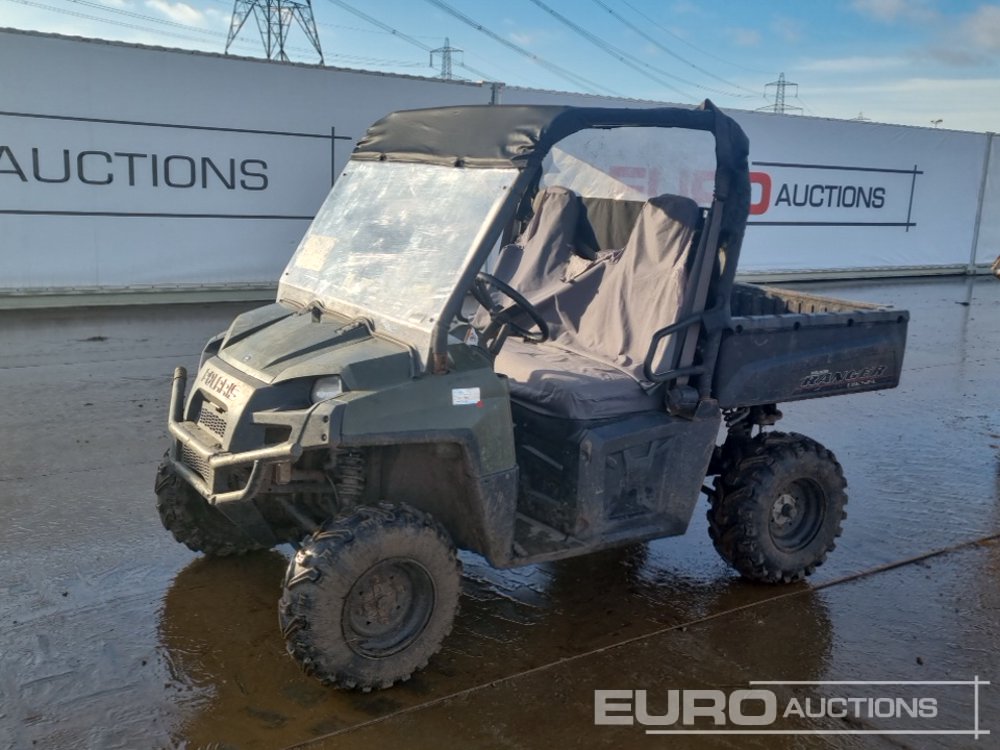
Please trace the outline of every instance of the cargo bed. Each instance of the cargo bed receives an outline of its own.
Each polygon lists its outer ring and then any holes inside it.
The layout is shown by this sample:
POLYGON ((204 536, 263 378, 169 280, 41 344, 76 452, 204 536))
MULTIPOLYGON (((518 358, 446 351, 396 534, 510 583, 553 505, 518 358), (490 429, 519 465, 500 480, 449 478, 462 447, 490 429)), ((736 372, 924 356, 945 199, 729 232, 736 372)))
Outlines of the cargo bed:
POLYGON ((903 360, 909 312, 885 306, 834 299, 778 288, 738 283, 733 286, 731 301, 731 326, 724 332, 714 375, 713 391, 723 409, 777 403, 896 387, 898 383, 903 360))

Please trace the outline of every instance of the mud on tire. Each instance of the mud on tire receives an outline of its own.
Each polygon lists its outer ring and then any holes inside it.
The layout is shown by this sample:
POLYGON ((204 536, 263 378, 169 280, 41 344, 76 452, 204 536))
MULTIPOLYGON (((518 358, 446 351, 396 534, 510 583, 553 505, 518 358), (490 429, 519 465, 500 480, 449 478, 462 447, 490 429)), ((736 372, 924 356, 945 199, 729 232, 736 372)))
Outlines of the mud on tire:
POLYGON ((157 499, 156 505, 162 524, 178 541, 194 551, 217 557, 238 555, 267 548, 251 539, 216 508, 209 503, 173 471, 165 458, 158 467, 155 484, 157 499))
POLYGON ((708 515, 710 536, 718 553, 747 579, 769 583, 798 581, 811 574, 835 547, 835 539, 840 536, 847 502, 843 472, 833 453, 814 440, 796 433, 769 432, 759 435, 742 446, 735 458, 715 480, 708 515))
POLYGON ((328 685, 365 690, 387 688, 425 666, 451 629, 459 604, 461 569, 453 544, 445 529, 428 515, 405 505, 380 504, 376 507, 361 507, 332 521, 306 539, 288 567, 279 608, 279 619, 287 648, 306 673, 328 685))

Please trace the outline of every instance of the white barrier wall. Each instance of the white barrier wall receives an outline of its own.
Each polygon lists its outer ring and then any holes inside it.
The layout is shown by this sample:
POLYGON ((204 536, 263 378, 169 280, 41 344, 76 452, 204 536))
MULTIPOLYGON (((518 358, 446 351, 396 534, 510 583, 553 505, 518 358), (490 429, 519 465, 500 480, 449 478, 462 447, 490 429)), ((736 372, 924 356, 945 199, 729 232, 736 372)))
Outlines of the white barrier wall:
POLYGON ((993 263, 1000 254, 1000 136, 993 135, 987 171, 987 176, 983 192, 983 200, 978 235, 976 263, 980 265, 988 265, 993 263))
POLYGON ((341 168, 367 125, 395 108, 488 102, 490 87, 246 60, 21 33, 0 33, 0 289, 68 287, 101 288, 146 285, 274 283, 332 182, 333 161, 341 168))
POLYGON ((916 267, 925 266, 967 266, 971 257, 987 135, 853 122, 798 118, 752 113, 737 116, 751 139, 751 179, 754 190, 746 250, 740 261, 742 271, 916 267))
MULTIPOLYGON (((391 110, 447 104, 488 103, 497 94, 491 86, 292 65, 0 30, 0 294, 38 290, 153 288, 272 284, 365 126, 391 110)), ((965 267, 971 261, 988 135, 734 111, 751 138, 754 206, 741 266, 742 272, 822 272, 868 269, 898 271, 920 267, 946 271, 965 267)), ((1000 235, 1000 174, 994 149, 979 235, 979 264, 992 262, 1000 235)), ((501 93, 502 102, 645 106, 652 104, 507 87, 501 93)))

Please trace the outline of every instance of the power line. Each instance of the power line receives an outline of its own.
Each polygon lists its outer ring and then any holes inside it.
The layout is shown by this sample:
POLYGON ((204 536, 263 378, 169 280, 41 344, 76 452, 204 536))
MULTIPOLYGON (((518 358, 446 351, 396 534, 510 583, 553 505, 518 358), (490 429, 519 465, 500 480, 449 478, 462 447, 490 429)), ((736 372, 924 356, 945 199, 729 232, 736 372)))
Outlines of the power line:
POLYGON ((395 36, 409 43, 422 49, 426 52, 431 52, 431 47, 404 33, 368 15, 356 8, 341 0, 328 0, 333 4, 353 14, 395 36))
MULTIPOLYGON (((352 63, 372 65, 387 67, 402 67, 421 68, 425 67, 424 63, 412 60, 402 60, 351 55, 339 54, 326 54, 326 58, 335 58, 345 61, 345 63, 352 63)), ((301 50, 304 48, 294 48, 301 50)))
MULTIPOLYGON (((806 112, 810 115, 816 117, 821 117, 816 112, 811 109, 805 101, 801 99, 796 91, 794 98, 802 104, 806 112)), ((859 115, 863 114, 859 112, 859 115)))
MULTIPOLYGON (((114 14, 138 19, 157 24, 181 29, 217 38, 226 38, 226 34, 220 31, 208 29, 179 22, 138 13, 88 0, 65 0, 73 3, 90 7, 114 14)), ((90 20, 121 26, 121 23, 97 17, 84 16, 90 20)), ((144 30, 154 34, 164 34, 161 30, 137 25, 129 27, 144 30)), ((237 45, 247 50, 253 48, 251 44, 238 41, 237 45)), ((172 35, 181 38, 199 41, 195 38, 182 35, 172 35)), ((309 52, 305 48, 295 47, 286 47, 298 51, 309 52)))
MULTIPOLYGON (((510 49, 540 65, 556 75, 591 93, 599 90, 614 96, 621 96, 620 94, 563 68, 546 60, 524 48, 506 39, 500 35, 472 19, 441 0, 425 0, 462 22, 510 49)), ((339 4, 340 0, 330 0, 339 4)))
MULTIPOLYGON (((206 35, 215 38, 226 38, 232 45, 247 49, 253 46, 237 40, 229 40, 226 33, 148 15, 87 0, 65 0, 75 4, 142 21, 183 30, 190 34, 171 33, 135 23, 128 23, 71 11, 32 0, 8 0, 20 4, 97 22, 195 42, 200 41, 189 34, 206 35)), ((427 0, 433 4, 499 42, 564 77, 575 85, 602 89, 613 96, 620 94, 564 69, 504 39, 494 32, 471 19, 440 0, 427 0)), ((362 12, 342 0, 329 0, 334 4, 345 9, 381 29, 383 33, 395 36, 429 53, 444 53, 444 48, 433 49, 416 38, 406 34, 362 12)), ((335 54, 330 56, 342 60, 348 64, 375 65, 409 67, 422 67, 418 62, 349 55, 335 54)), ((458 61, 454 64, 471 72, 485 80, 491 80, 490 75, 458 61)), ((285 49, 306 52, 311 51, 286 44, 285 49)), ((684 93, 664 82, 656 81, 679 92, 684 93)), ((599 4, 614 15, 613 11, 597 0, 599 4)), ((542 8, 552 11, 543 3, 536 3, 542 8)), ((221 4, 229 4, 222 0, 213 0, 221 4)))
MULTIPOLYGON (((317 21, 317 25, 328 28, 341 30, 365 34, 392 35, 391 33, 383 30, 369 29, 341 24, 335 24, 317 21)), ((417 38, 429 40, 435 40, 439 38, 431 35, 413 35, 417 38)))
POLYGON ((670 89, 688 99, 698 98, 663 80, 659 76, 649 72, 643 68, 648 68, 662 75, 667 75, 673 79, 678 77, 657 70, 643 61, 639 60, 608 43, 596 35, 584 29, 540 0, 529 0, 535 5, 551 15, 577 34, 622 63, 657 83, 670 89))
MULTIPOLYGON (((176 38, 203 43, 204 39, 180 33, 163 30, 128 22, 105 18, 71 10, 67 8, 62 8, 28 0, 7 0, 7 1, 48 11, 105 24, 176 38)), ((200 33, 213 34, 218 32, 201 29, 171 22, 165 22, 171 25, 176 25, 200 33)), ((149 18, 150 21, 158 22, 162 19, 149 18)), ((106 8, 110 11, 115 9, 106 8)))
MULTIPOLYGON (((406 34, 350 5, 342 0, 328 0, 330 2, 388 33, 393 35, 423 50, 428 53, 432 53, 432 48, 412 36, 406 34)), ((495 80, 493 77, 461 62, 457 64, 464 69, 469 71, 483 80, 495 80)))
MULTIPOLYGON (((594 0, 594 2, 627 27, 632 30, 664 52, 697 71, 731 87, 745 91, 751 96, 760 97, 759 93, 718 76, 688 60, 667 47, 654 37, 648 34, 642 29, 629 21, 601 0, 594 0)), ((742 95, 726 93, 727 96, 740 96, 742 95)), ((705 88, 697 84, 692 83, 700 88, 705 88)), ((744 94, 742 98, 748 98, 744 94)))
MULTIPOLYGON (((225 40, 227 36, 225 32, 209 29, 151 16, 86 0, 65 0, 68 2, 151 23, 184 30, 217 39, 225 40)), ((128 23, 91 15, 27 0, 7 0, 9 1, 104 24, 144 31, 154 35, 165 36, 197 42, 203 42, 206 40, 187 34, 171 33, 160 29, 138 24, 128 23)), ((327 58, 334 58, 346 64, 368 65, 388 67, 424 67, 423 63, 411 60, 401 60, 342 54, 328 54, 327 58)), ((258 49, 254 44, 237 40, 232 44, 246 50, 258 49)), ((313 50, 302 47, 286 45, 286 49, 309 54, 313 50)))
POLYGON ((109 6, 102 3, 94 2, 87 0, 66 0, 69 2, 129 17, 143 20, 168 26, 186 29, 188 30, 215 36, 223 36, 222 32, 205 29, 182 23, 154 17, 147 15, 109 6))
POLYGON ((725 59, 690 42, 661 24, 626 0, 622 0, 623 4, 650 23, 682 43, 701 53, 718 61, 750 72, 770 75, 772 71, 766 71, 754 68, 725 59))

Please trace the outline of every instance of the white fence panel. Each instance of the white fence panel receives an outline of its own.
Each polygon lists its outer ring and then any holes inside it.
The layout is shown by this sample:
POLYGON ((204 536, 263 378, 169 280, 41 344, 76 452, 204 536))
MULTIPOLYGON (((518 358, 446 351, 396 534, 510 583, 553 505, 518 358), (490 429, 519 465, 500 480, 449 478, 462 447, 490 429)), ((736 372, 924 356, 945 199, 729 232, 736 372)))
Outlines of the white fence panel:
POLYGON ((1000 254, 1000 135, 991 135, 992 142, 985 186, 976 253, 976 263, 980 265, 988 265, 993 263, 1000 254))
POLYGON ((743 271, 878 269, 904 269, 924 266, 963 267, 969 262, 976 217, 986 135, 973 133, 740 112, 736 116, 751 137, 751 167, 754 197, 742 266, 743 271))
MULTIPOLYGON (((0 294, 26 290, 98 289, 273 284, 355 141, 372 121, 395 109, 491 102, 492 86, 284 64, 0 30, 0 294)), ((754 204, 741 263, 741 271, 801 275, 814 273, 961 269, 970 263, 988 135, 746 112, 732 112, 751 137, 754 204)), ((1000 250, 1000 149, 993 148, 978 239, 977 262, 990 263, 1000 250)), ((499 92, 502 103, 560 103, 596 106, 651 106, 655 103, 505 87, 499 92)), ((648 165, 627 165, 630 175, 648 165)))
POLYGON ((103 288, 243 284, 273 284, 358 138, 370 123, 396 108, 488 102, 489 86, 334 70, 12 32, 0 32, 0 91, 5 92, 0 114, 0 289, 103 288))

